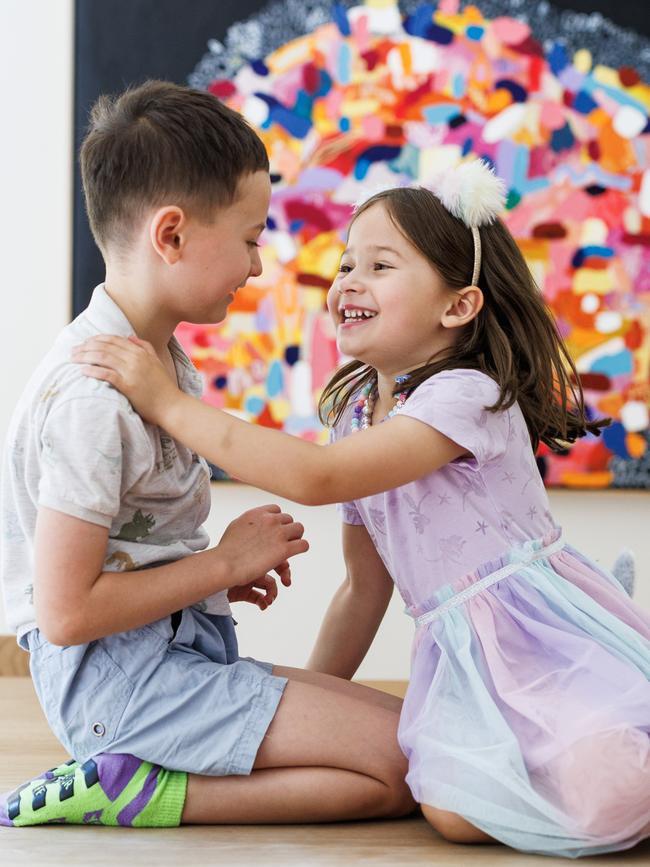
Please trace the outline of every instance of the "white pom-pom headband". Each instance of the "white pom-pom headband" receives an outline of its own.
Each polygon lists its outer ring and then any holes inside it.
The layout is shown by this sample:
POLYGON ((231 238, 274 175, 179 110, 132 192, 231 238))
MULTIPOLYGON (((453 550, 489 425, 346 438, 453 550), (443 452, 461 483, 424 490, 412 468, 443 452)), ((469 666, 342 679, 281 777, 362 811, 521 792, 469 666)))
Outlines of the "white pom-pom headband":
MULTIPOLYGON (((453 216, 461 220, 472 232, 474 244, 474 264, 471 285, 477 285, 481 267, 481 243, 479 227, 493 223, 505 206, 506 196, 505 184, 484 160, 476 159, 432 176, 422 187, 433 193, 453 216)), ((384 187, 367 193, 356 204, 356 209, 374 195, 389 188, 384 187)))

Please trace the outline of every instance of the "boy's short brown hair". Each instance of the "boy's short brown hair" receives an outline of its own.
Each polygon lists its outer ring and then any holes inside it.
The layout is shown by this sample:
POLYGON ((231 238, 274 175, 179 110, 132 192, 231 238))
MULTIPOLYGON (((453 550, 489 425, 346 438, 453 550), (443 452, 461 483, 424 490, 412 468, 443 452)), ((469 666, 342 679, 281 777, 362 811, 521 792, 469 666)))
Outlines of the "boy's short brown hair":
POLYGON ((270 168, 263 143, 241 115, 227 107, 211 94, 168 82, 150 80, 117 96, 100 96, 91 110, 89 128, 80 151, 81 172, 88 216, 94 237, 103 252, 110 243, 128 247, 134 227, 147 208, 171 203, 183 205, 195 217, 209 221, 217 207, 229 206, 236 198, 238 182, 243 175, 270 168))

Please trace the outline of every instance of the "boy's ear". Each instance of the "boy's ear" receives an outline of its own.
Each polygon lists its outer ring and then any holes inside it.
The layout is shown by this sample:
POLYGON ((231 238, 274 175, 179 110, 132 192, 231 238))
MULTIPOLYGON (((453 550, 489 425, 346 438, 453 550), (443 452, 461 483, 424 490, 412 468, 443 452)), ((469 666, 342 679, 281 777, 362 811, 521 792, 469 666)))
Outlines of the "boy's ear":
POLYGON ((443 312, 441 319, 442 326, 446 328, 452 328, 464 326, 473 320, 478 314, 483 307, 484 299, 483 293, 479 287, 471 285, 463 288, 454 292, 448 305, 443 312))
POLYGON ((187 226, 187 218, 182 208, 175 205, 160 207, 153 215, 150 224, 150 240, 155 251, 168 265, 175 264, 180 258, 184 240, 184 232, 187 226))

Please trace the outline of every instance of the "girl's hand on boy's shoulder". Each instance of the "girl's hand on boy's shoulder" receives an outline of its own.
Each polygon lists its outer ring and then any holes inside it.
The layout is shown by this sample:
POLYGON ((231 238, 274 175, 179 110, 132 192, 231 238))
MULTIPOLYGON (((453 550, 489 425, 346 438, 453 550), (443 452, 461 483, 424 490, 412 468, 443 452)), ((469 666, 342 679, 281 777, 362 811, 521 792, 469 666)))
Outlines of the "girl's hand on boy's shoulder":
POLYGON ((149 343, 134 336, 127 338, 114 335, 99 334, 73 348, 71 358, 73 362, 83 365, 82 372, 87 376, 107 382, 126 396, 139 414, 148 421, 161 424, 162 413, 181 393, 149 343))

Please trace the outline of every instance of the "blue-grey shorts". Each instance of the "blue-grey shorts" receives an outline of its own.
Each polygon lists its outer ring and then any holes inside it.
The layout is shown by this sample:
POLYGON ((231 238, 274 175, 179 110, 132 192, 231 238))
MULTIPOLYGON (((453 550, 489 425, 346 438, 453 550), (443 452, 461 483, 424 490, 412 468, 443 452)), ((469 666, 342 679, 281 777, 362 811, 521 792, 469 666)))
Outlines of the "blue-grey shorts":
POLYGON ((192 608, 183 610, 175 635, 170 618, 82 645, 61 647, 50 644, 37 629, 30 632, 23 640, 30 652, 30 665, 35 688, 50 727, 67 751, 81 763, 97 753, 128 753, 170 769, 217 776, 250 773, 259 748, 283 694, 287 679, 272 675, 272 665, 240 657, 232 617, 206 614, 192 608))

